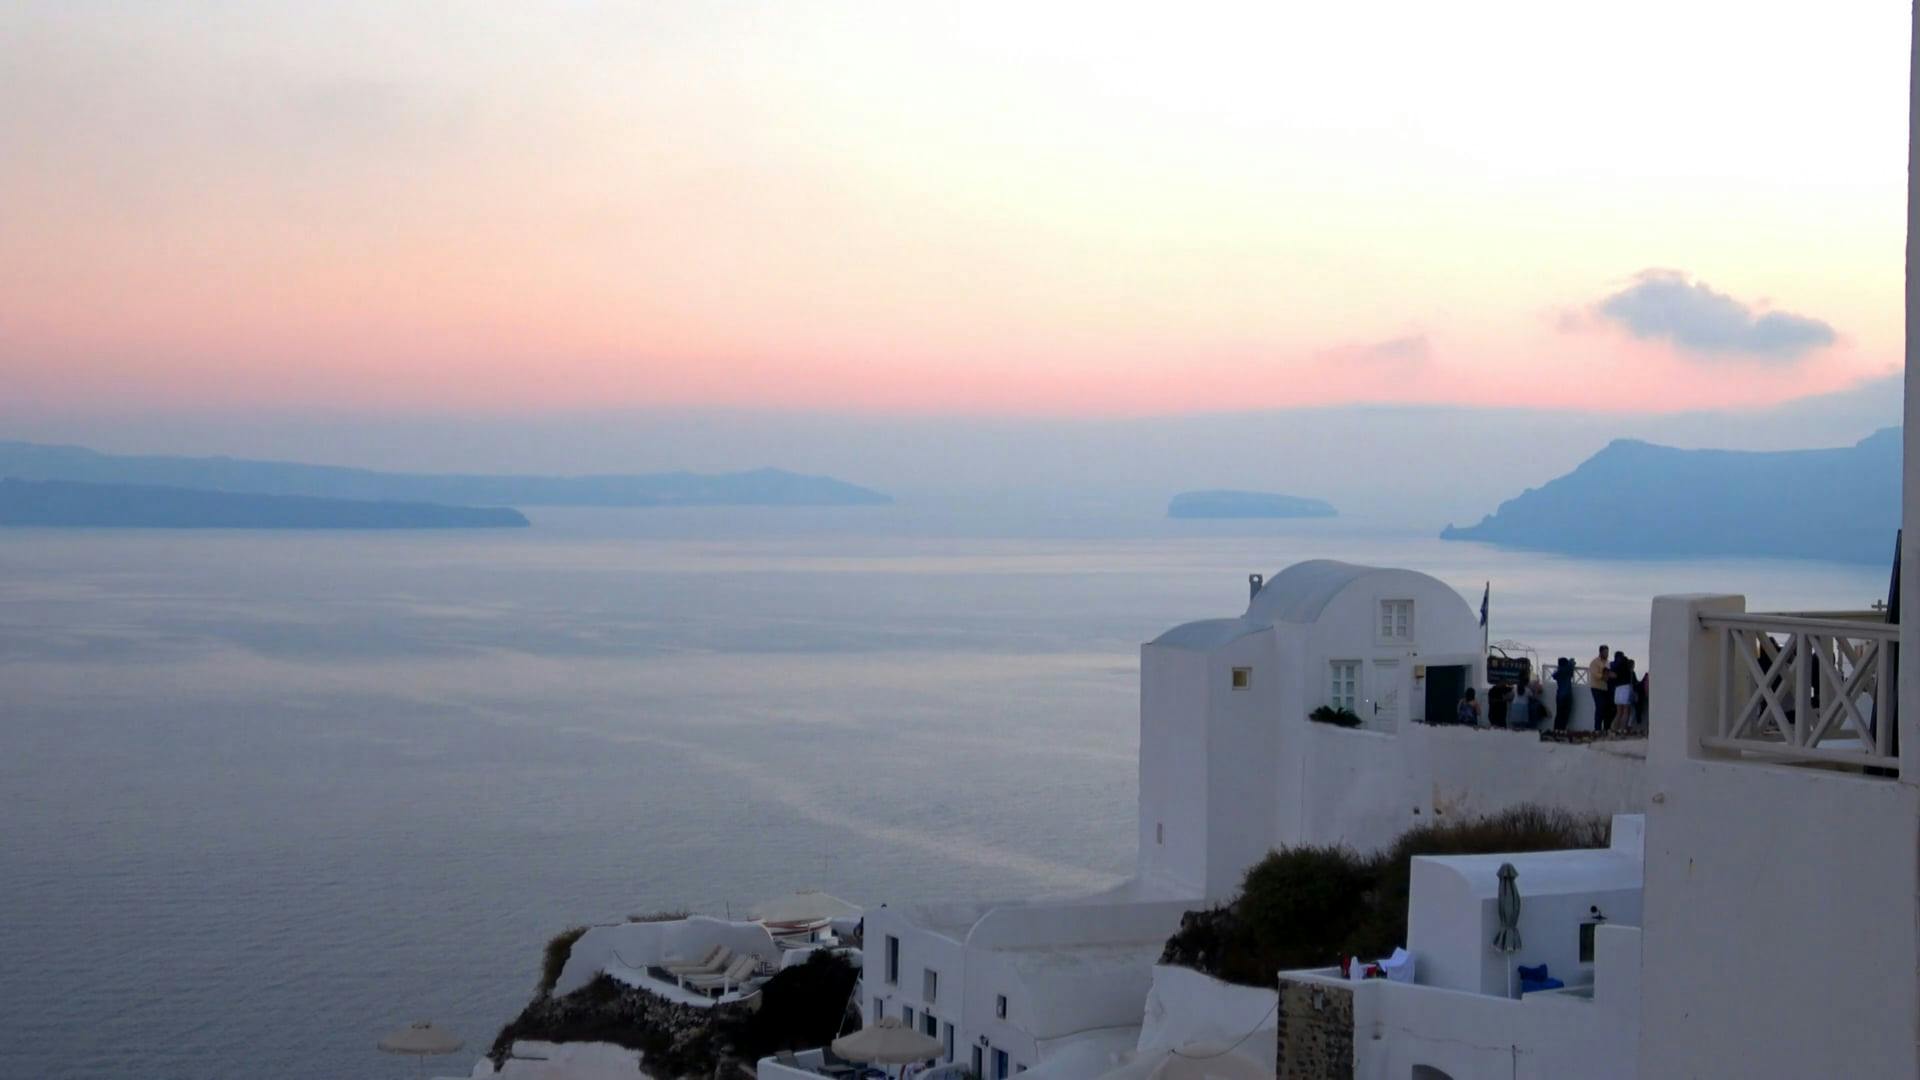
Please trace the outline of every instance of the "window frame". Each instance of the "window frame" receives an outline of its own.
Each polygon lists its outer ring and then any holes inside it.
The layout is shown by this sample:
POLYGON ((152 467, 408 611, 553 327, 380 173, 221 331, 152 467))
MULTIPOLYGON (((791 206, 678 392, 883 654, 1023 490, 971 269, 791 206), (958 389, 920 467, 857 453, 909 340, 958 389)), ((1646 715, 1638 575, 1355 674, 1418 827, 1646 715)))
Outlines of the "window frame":
POLYGON ((1248 666, 1233 666, 1230 672, 1230 688, 1236 692, 1243 692, 1251 689, 1252 668, 1248 666))
POLYGON ((901 951, 900 940, 897 936, 889 934, 885 936, 885 959, 886 967, 885 972, 887 984, 897 986, 899 981, 900 955, 901 951))
POLYGON ((1388 645, 1411 644, 1414 640, 1416 605, 1413 597, 1382 597, 1377 600, 1375 627, 1377 643, 1388 645), (1404 621, 1400 616, 1404 613, 1404 621))
POLYGON ((1358 715, 1358 706, 1361 699, 1360 690, 1364 668, 1363 660, 1343 658, 1328 660, 1327 702, 1330 708, 1344 708, 1358 715), (1346 694, 1344 701, 1340 693, 1342 669, 1350 669, 1347 679, 1346 694))

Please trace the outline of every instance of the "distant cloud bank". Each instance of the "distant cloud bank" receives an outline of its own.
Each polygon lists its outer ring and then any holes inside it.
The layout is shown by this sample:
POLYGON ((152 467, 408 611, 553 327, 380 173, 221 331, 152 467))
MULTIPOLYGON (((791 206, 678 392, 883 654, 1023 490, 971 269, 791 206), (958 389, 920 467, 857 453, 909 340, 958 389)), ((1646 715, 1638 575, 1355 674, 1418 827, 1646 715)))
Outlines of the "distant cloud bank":
POLYGON ((1641 272, 1629 287, 1601 301, 1595 308, 1597 316, 1620 325, 1639 339, 1666 339, 1684 350, 1710 356, 1734 355, 1766 360, 1792 361, 1813 350, 1833 344, 1838 336, 1832 326, 1823 320, 1784 311, 1761 311, 1674 270, 1651 269, 1641 272))

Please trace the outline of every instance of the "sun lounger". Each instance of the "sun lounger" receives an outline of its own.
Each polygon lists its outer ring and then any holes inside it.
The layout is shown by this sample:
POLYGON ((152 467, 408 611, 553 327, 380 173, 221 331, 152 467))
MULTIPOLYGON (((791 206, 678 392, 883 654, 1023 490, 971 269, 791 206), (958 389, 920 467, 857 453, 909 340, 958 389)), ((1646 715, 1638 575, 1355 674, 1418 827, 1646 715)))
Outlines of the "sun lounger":
POLYGON ((677 978, 684 976, 716 974, 724 970, 734 959, 733 951, 722 943, 711 948, 703 959, 697 962, 677 961, 670 961, 662 965, 663 969, 677 978))
POLYGON ((717 974, 686 976, 681 978, 680 983, 682 987, 705 994, 717 992, 724 994, 727 990, 739 986, 757 970, 759 962, 755 956, 745 954, 736 957, 724 971, 717 974))

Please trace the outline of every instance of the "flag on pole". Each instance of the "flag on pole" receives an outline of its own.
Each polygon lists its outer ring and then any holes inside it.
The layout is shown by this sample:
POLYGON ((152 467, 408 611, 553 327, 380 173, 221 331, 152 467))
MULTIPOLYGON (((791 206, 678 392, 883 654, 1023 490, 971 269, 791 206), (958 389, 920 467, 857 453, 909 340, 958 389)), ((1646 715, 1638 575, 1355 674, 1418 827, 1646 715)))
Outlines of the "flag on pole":
POLYGON ((1479 625, 1483 628, 1487 627, 1488 621, 1490 594, 1490 581, 1485 587, 1479 613, 1479 625))

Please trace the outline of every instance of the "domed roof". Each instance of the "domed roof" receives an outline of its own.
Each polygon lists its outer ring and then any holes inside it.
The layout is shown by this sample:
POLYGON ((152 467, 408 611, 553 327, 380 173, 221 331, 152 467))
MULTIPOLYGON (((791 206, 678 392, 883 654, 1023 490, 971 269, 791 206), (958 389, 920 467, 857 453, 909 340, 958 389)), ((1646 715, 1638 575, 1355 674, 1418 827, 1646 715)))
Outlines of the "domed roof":
POLYGON ((1300 562, 1288 567, 1266 582, 1250 602, 1245 619, 1262 623, 1311 623, 1317 620, 1330 602, 1355 581, 1370 574, 1384 572, 1384 568, 1348 563, 1327 558, 1300 562))
POLYGON ((1266 625, 1253 622, 1245 618, 1201 620, 1182 624, 1165 632, 1150 643, 1154 645, 1204 652, 1249 634, 1267 629, 1266 625))

